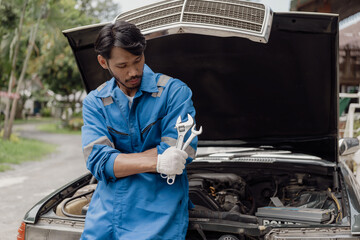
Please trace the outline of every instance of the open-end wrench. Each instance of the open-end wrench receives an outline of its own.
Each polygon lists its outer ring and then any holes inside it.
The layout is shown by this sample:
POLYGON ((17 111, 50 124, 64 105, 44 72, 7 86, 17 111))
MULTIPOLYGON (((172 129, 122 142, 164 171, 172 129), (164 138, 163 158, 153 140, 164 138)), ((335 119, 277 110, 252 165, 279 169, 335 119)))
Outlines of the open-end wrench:
POLYGON ((184 139, 187 132, 193 127, 194 123, 194 121, 191 115, 189 113, 188 116, 188 120, 185 122, 181 122, 181 116, 179 116, 176 122, 175 128, 177 129, 178 134, 178 138, 176 144, 176 148, 179 149, 183 149, 184 139))
MULTIPOLYGON (((189 114, 187 115, 188 119, 186 122, 181 122, 181 116, 179 116, 176 122, 175 128, 177 129, 178 134, 178 138, 176 144, 176 148, 178 149, 182 149, 183 147, 184 139, 187 132, 191 129, 194 124, 194 121, 191 115, 189 114)), ((171 185, 175 182, 175 179, 176 175, 171 175, 167 176, 162 175, 162 177, 166 177, 167 178, 167 182, 170 186, 171 185)))
POLYGON ((185 152, 186 149, 190 144, 194 138, 202 133, 202 125, 199 130, 196 131, 195 129, 196 125, 196 123, 191 129, 191 134, 190 136, 185 143, 182 148, 182 150, 184 150, 185 152))

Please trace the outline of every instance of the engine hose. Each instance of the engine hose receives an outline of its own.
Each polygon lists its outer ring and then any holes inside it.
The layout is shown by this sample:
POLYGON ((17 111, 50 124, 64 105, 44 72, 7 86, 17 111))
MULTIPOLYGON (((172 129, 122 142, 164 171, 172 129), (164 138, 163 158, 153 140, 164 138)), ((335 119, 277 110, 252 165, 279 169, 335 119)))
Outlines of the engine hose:
POLYGON ((62 212, 65 216, 75 218, 81 218, 85 219, 85 216, 81 215, 78 215, 67 213, 65 209, 66 205, 71 201, 76 200, 74 199, 80 198, 87 195, 91 194, 96 190, 92 190, 90 191, 77 196, 70 198, 64 202, 64 203, 61 209, 62 212))
POLYGON ((257 217, 248 215, 241 214, 237 212, 229 212, 213 211, 209 209, 205 210, 199 210, 193 209, 195 210, 189 210, 189 217, 196 218, 202 218, 217 219, 234 221, 248 223, 253 223, 257 225, 258 221, 257 217))
POLYGON ((330 188, 328 188, 328 192, 327 190, 328 195, 335 203, 337 207, 338 213, 336 218, 336 222, 338 222, 339 218, 342 219, 342 213, 339 201, 338 200, 333 193, 332 193, 330 188))
POLYGON ((331 217, 331 219, 325 224, 330 224, 334 221, 335 217, 335 216, 332 212, 331 217))
MULTIPOLYGON (((249 201, 251 201, 251 206, 249 210, 247 206, 245 206, 240 200, 238 203, 242 208, 243 211, 247 210, 245 211, 247 212, 241 212, 244 214, 253 214, 255 211, 255 198, 254 200, 253 195, 250 189, 246 184, 245 187, 248 193, 249 201)), ((222 191, 228 192, 235 193, 239 196, 241 196, 242 195, 240 191, 235 189, 225 189, 222 191)))

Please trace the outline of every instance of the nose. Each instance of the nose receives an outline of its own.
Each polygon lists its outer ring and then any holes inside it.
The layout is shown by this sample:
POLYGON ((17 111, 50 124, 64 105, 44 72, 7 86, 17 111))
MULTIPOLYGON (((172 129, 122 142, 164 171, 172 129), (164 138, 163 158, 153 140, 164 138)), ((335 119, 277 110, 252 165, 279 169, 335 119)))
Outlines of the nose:
POLYGON ((138 71, 137 67, 134 66, 130 68, 128 73, 130 78, 134 77, 139 75, 139 71, 138 71))

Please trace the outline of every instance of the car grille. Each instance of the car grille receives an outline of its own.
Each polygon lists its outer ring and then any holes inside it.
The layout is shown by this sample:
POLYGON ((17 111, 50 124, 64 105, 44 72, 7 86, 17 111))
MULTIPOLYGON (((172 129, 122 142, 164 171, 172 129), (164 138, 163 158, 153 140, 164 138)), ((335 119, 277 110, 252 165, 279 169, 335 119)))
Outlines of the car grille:
POLYGON ((143 31, 155 27, 164 26, 168 24, 176 23, 180 21, 182 9, 183 7, 184 1, 166 1, 136 9, 126 13, 119 15, 116 20, 122 20, 130 22, 137 25, 137 27, 143 31))
POLYGON ((193 0, 188 2, 187 6, 185 8, 183 19, 184 22, 198 23, 211 24, 222 26, 232 27, 260 32, 262 27, 262 23, 264 18, 264 6, 260 5, 256 7, 246 4, 240 4, 236 1, 227 1, 219 2, 203 1, 193 0))
POLYGON ((184 0, 182 1, 165 1, 153 4, 136 9, 119 15, 115 20, 124 20, 136 24, 148 38, 151 38, 151 33, 160 32, 164 35, 168 34, 188 32, 189 33, 197 33, 218 36, 243 36, 255 41, 267 42, 270 30, 272 15, 271 10, 263 4, 243 1, 231 0, 184 0))

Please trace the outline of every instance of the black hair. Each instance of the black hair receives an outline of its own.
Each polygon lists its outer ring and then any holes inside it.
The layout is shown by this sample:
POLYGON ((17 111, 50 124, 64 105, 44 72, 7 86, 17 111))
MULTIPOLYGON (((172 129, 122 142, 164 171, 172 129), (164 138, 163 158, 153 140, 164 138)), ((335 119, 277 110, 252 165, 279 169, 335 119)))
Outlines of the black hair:
POLYGON ((119 47, 129 52, 134 55, 139 56, 144 52, 146 46, 146 42, 145 38, 141 32, 134 24, 123 21, 116 21, 115 23, 111 23, 104 26, 100 31, 95 42, 95 52, 102 56, 106 59, 110 59, 111 51, 113 47, 119 47))

